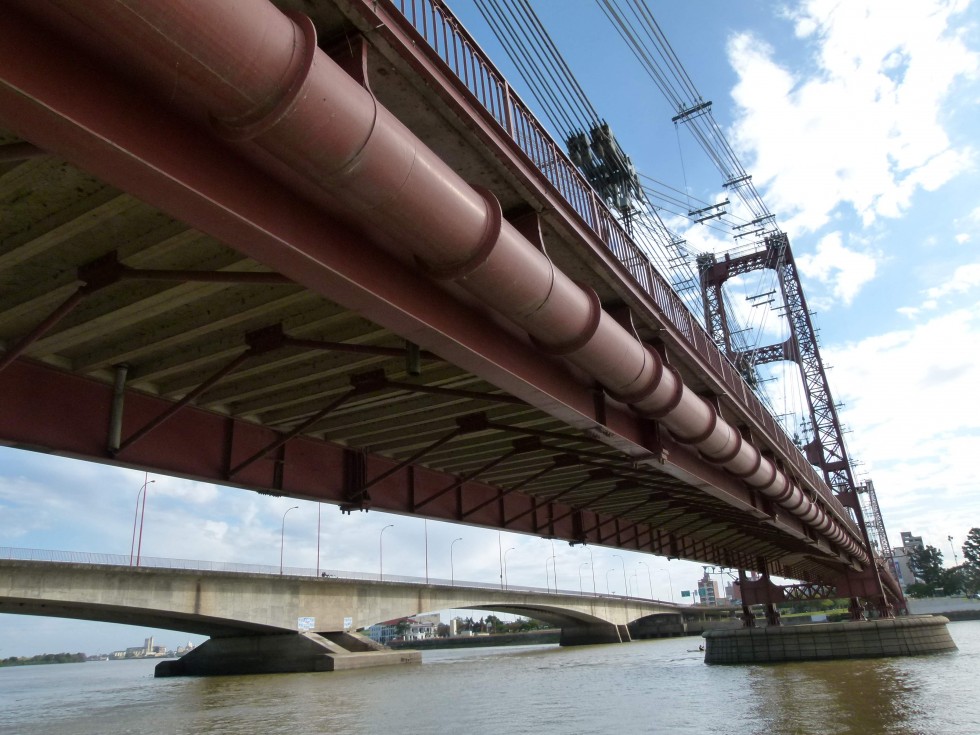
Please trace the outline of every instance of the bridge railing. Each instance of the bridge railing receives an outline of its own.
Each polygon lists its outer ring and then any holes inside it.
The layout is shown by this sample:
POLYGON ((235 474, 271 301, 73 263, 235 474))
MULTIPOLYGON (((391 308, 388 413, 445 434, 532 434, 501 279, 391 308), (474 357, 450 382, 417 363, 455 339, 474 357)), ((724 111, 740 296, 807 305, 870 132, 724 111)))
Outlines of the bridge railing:
POLYGON ((127 555, 11 547, 0 547, 0 560, 29 561, 161 569, 206 571, 236 574, 266 574, 296 577, 335 579, 350 581, 391 582, 446 587, 549 594, 582 597, 601 597, 605 599, 640 600, 647 602, 663 602, 636 595, 627 596, 594 593, 585 591, 544 588, 509 584, 505 587, 500 584, 470 581, 385 574, 381 575, 374 573, 306 567, 282 567, 256 564, 163 558, 140 556, 138 565, 135 559, 127 555))
POLYGON ((738 371, 724 355, 667 280, 657 270, 646 254, 632 239, 603 200, 510 86, 442 0, 386 0, 406 20, 406 29, 414 32, 435 57, 441 62, 480 109, 503 129, 556 193, 569 205, 569 213, 590 229, 627 270, 641 289, 651 297, 663 318, 674 326, 682 337, 726 387, 729 392, 764 429, 767 437, 777 446, 799 476, 849 523, 850 516, 773 416, 763 405, 738 371))

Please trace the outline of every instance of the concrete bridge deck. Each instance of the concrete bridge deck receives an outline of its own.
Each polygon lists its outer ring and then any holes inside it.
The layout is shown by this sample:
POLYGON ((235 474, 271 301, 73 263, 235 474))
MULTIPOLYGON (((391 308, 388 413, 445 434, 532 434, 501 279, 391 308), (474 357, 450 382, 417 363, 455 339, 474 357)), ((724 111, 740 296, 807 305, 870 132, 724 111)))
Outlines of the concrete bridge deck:
POLYGON ((629 625, 651 616, 669 616, 679 627, 684 616, 705 615, 662 601, 564 591, 546 591, 418 581, 349 579, 332 576, 316 577, 271 573, 257 573, 85 563, 0 559, 0 612, 74 618, 166 628, 211 636, 206 653, 194 653, 202 668, 169 673, 232 673, 333 669, 417 660, 417 654, 387 652, 356 633, 372 624, 391 619, 447 609, 477 609, 532 617, 560 628, 562 646, 631 641, 629 625))

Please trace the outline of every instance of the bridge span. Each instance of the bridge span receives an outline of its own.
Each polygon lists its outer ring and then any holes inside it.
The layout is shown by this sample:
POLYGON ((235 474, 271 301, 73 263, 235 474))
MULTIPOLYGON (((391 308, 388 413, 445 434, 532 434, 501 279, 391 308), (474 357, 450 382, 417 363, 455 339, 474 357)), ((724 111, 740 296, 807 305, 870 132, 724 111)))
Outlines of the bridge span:
POLYGON ((73 618, 163 628, 211 636, 210 640, 191 655, 161 666, 161 673, 241 673, 349 668, 418 659, 414 652, 388 652, 357 633, 371 624, 421 613, 452 609, 476 609, 527 616, 561 628, 561 645, 629 642, 629 625, 651 616, 668 616, 679 624, 688 608, 653 600, 560 591, 548 592, 485 586, 304 576, 102 564, 0 559, 0 612, 73 618))
POLYGON ((842 597, 902 600, 896 582, 878 576, 878 560, 846 494, 839 497, 797 448, 606 204, 439 0, 147 0, 138 3, 16 0, 6 5, 0 45, 0 443, 338 505, 347 512, 376 509, 759 571, 764 602, 772 603, 769 574, 819 583, 842 597))

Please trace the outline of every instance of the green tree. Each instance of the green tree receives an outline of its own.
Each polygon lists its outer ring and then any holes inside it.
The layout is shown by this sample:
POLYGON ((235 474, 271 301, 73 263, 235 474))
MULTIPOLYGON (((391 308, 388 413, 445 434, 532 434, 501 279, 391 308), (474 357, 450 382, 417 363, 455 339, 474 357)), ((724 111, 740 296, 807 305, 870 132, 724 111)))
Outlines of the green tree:
POLYGON ((980 528, 974 527, 969 532, 962 548, 964 562, 962 566, 964 591, 970 594, 976 594, 980 589, 980 528))
POLYGON ((929 545, 919 549, 914 549, 909 557, 909 565, 918 581, 933 588, 942 586, 943 569, 943 554, 936 547, 929 545))

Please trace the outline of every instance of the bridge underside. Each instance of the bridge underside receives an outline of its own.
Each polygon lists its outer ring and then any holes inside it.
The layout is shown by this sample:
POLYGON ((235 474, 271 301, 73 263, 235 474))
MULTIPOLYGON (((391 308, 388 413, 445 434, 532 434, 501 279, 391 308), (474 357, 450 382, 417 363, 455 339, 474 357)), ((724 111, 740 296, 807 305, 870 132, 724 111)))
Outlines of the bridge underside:
MULTIPOLYGON (((0 30, 0 377, 0 442, 10 446, 141 468, 274 494, 333 503, 350 512, 371 508, 670 556, 806 579, 832 579, 856 564, 854 559, 650 419, 629 409, 569 362, 540 350, 529 336, 474 299, 454 282, 431 278, 399 247, 340 209, 313 204, 310 192, 284 185, 241 156, 240 150, 177 105, 169 106, 112 59, 99 58, 86 37, 47 28, 44 15, 13 9, 0 30)), ((556 194, 522 156, 493 141, 493 129, 449 83, 433 85, 434 65, 400 47, 394 25, 360 45, 371 2, 318 2, 311 13, 323 49, 346 37, 344 65, 417 136, 467 181, 493 192, 506 219, 541 248, 561 271, 595 291, 602 306, 659 351, 691 390, 713 396, 719 411, 785 468, 798 463, 725 388, 716 368, 706 365, 597 237, 555 203, 556 194)))

